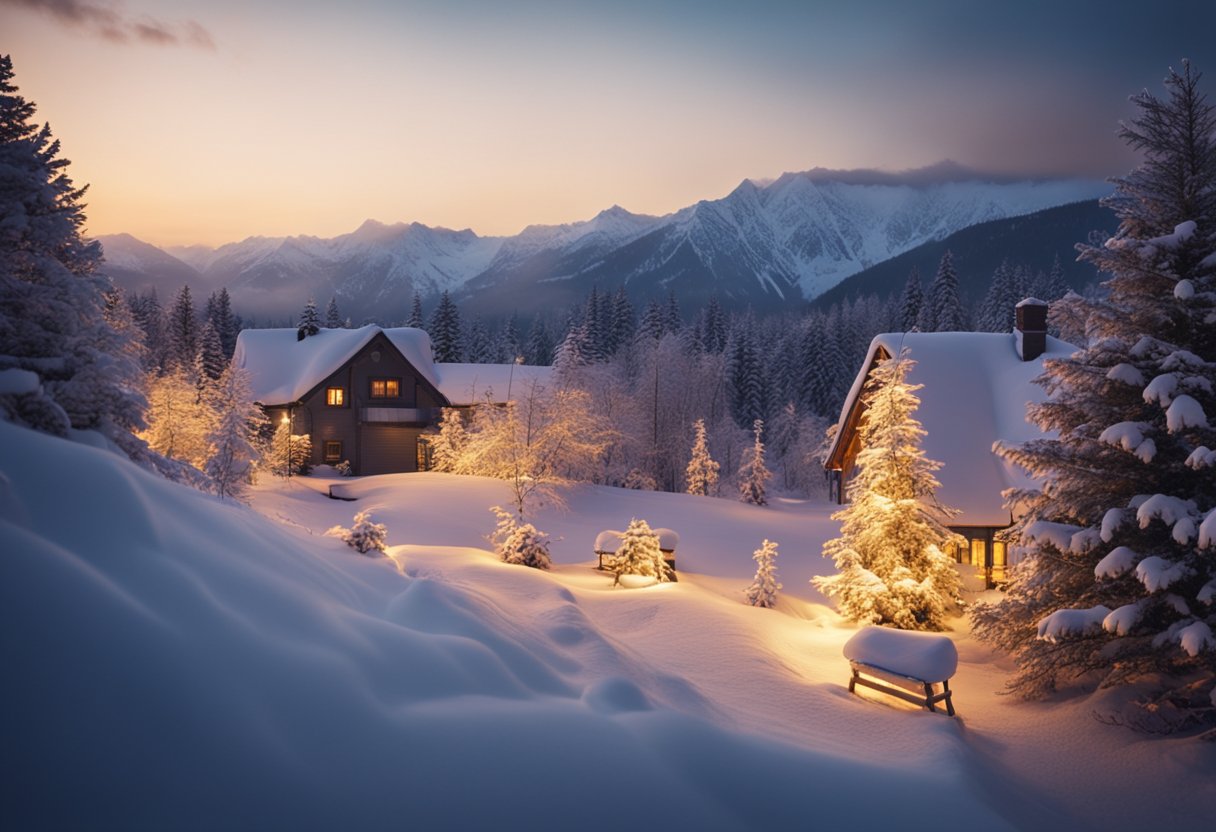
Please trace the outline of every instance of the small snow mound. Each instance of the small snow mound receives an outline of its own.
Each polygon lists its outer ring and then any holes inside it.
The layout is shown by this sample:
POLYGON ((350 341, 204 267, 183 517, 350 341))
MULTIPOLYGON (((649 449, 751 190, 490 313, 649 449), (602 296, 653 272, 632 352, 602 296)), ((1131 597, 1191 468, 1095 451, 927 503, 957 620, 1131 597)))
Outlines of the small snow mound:
POLYGON ((620 677, 609 677, 593 684, 587 688, 581 699, 593 710, 605 714, 627 713, 652 710, 652 705, 641 689, 630 680, 620 677))
POLYGON ((1055 643, 1067 638, 1094 634, 1102 629, 1104 620, 1113 612, 1108 608, 1101 605, 1086 609, 1063 609, 1052 613, 1041 620, 1038 625, 1037 637, 1042 640, 1055 643))
POLYGON ((0 370, 0 395, 7 394, 18 395, 36 393, 41 389, 41 382, 39 376, 31 371, 15 368, 0 370))
POLYGON ((653 576, 648 576, 628 574, 623 574, 619 576, 619 585, 626 588, 643 588, 653 586, 659 583, 658 579, 653 576))

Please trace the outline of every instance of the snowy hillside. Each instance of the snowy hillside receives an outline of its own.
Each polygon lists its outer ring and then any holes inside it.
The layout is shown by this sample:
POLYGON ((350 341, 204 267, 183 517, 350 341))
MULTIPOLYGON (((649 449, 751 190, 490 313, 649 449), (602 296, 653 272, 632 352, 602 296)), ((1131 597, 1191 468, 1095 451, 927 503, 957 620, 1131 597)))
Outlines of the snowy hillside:
MULTIPOLYGON (((556 308, 578 300, 594 286, 609 290, 624 283, 637 302, 675 291, 689 307, 699 306, 714 292, 729 306, 777 309, 816 296, 849 275, 978 222, 1030 212, 1107 193, 1107 184, 1084 181, 994 182, 951 166, 901 175, 819 171, 785 175, 763 186, 747 180, 722 199, 703 201, 664 217, 639 216, 614 205, 587 221, 551 226, 530 226, 514 237, 478 237, 474 232, 432 228, 417 223, 388 225, 369 221, 355 231, 329 240, 312 237, 254 238, 209 250, 195 246, 170 250, 208 285, 227 286, 237 307, 252 315, 281 315, 298 308, 310 294, 322 301, 335 294, 341 307, 358 322, 373 314, 383 321, 405 318, 413 292, 428 296, 447 290, 459 294, 467 310, 493 316, 512 309, 525 313, 556 308)), ((102 237, 103 245, 130 248, 117 238, 102 237)), ((157 264, 148 259, 146 280, 159 273, 157 264)), ((118 250, 115 267, 130 268, 118 250)))
POLYGON ((852 634, 803 582, 826 567, 817 545, 834 530, 823 506, 788 504, 769 510, 712 499, 584 487, 570 493, 570 513, 541 512, 539 526, 560 535, 553 574, 504 565, 480 547, 490 504, 507 496, 501 482, 425 474, 348 480, 356 503, 327 500, 322 479, 273 480, 260 488, 251 511, 151 477, 110 453, 0 424, 0 622, 7 684, 2 726, 6 755, 0 822, 5 828, 587 828, 774 829, 846 824, 921 829, 965 824, 975 828, 1103 829, 1195 826, 1216 806, 1216 760, 1210 750, 1184 741, 1147 740, 1088 718, 1095 701, 1026 704, 993 695, 1004 670, 962 632, 954 634, 963 660, 955 683, 958 720, 848 694, 841 645, 852 634), (622 527, 635 514, 681 530, 680 583, 623 591, 590 567, 589 539, 602 526, 622 527), (739 599, 760 534, 780 540, 779 568, 788 591, 775 611, 749 608, 739 599), (391 560, 367 560, 319 531, 364 507, 388 523, 391 560))

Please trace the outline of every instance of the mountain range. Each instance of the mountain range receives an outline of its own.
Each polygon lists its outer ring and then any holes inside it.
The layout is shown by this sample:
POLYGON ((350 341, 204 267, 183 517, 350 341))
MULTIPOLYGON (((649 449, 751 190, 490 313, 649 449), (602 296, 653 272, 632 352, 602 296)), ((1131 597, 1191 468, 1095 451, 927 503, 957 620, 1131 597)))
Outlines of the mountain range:
POLYGON ((946 163, 906 173, 813 170, 785 175, 768 182, 745 180, 724 198, 701 201, 666 216, 637 215, 615 205, 587 221, 551 226, 530 226, 512 237, 488 237, 415 223, 387 225, 370 220, 351 233, 328 239, 306 236, 251 238, 215 248, 201 246, 157 248, 125 234, 100 237, 107 258, 106 270, 119 286, 137 292, 155 287, 164 299, 188 282, 197 296, 226 286, 244 316, 282 321, 295 315, 310 295, 322 306, 334 295, 345 316, 389 322, 405 318, 415 291, 426 299, 448 290, 468 313, 492 316, 560 309, 583 298, 594 285, 607 292, 623 284, 636 304, 673 292, 687 308, 696 308, 714 294, 728 307, 750 306, 762 312, 788 308, 823 294, 850 276, 975 224, 1105 195, 1110 185, 1090 180, 1017 180, 983 175, 946 163))

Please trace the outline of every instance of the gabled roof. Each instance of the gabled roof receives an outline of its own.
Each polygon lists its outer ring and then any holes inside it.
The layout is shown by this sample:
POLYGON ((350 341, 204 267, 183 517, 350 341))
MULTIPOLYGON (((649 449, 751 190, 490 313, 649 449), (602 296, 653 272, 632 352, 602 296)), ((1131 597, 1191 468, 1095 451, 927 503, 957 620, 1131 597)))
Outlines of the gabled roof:
POLYGON ((1077 348, 1049 336, 1044 356, 1023 362, 1015 350, 1014 336, 1007 333, 887 333, 876 336, 842 409, 839 430, 828 455, 831 461, 846 447, 856 423, 864 382, 880 350, 893 357, 906 347, 916 364, 907 375, 909 383, 925 385, 917 394, 922 402, 915 415, 926 431, 923 447, 928 457, 944 464, 937 476, 942 485, 936 495, 942 504, 961 510, 961 514, 950 521, 953 526, 1003 526, 1010 522, 1010 512, 1003 507, 1002 490, 1031 484, 1028 473, 1000 458, 991 451, 995 442, 1017 443, 1044 436, 1038 427, 1026 420, 1026 404, 1045 400, 1046 392, 1031 381, 1042 374, 1044 358, 1065 358, 1077 348))
POLYGON ((488 391, 495 401, 506 401, 509 386, 514 393, 514 385, 533 381, 548 385, 553 368, 516 365, 436 364, 432 359, 431 340, 424 330, 406 327, 390 328, 369 325, 356 329, 322 329, 315 335, 298 340, 296 328, 242 330, 238 337, 233 362, 249 371, 254 400, 266 405, 279 405, 297 401, 343 365, 381 332, 416 370, 453 404, 471 404, 484 400, 488 391))

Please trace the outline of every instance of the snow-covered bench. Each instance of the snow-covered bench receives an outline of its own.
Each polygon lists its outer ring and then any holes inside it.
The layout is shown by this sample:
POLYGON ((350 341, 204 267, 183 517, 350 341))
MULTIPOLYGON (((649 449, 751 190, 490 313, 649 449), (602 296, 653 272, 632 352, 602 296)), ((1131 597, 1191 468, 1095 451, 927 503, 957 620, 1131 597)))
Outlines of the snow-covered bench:
POLYGON ((848 690, 852 693, 859 684, 919 705, 936 712, 936 703, 944 701, 949 716, 955 715, 948 681, 957 670, 958 656, 954 643, 945 636, 872 626, 862 629, 846 642, 843 649, 844 656, 850 661, 852 672, 848 690), (934 692, 937 685, 942 687, 942 692, 934 692))
MULTIPOLYGON (((605 556, 610 559, 616 555, 622 540, 623 532, 612 530, 605 530, 598 534, 595 541, 595 553, 598 558, 598 569, 605 570, 605 556)), ((674 573, 675 567, 675 551, 679 543, 679 534, 669 528, 654 528, 653 533, 658 536, 660 549, 668 566, 674 573)))

